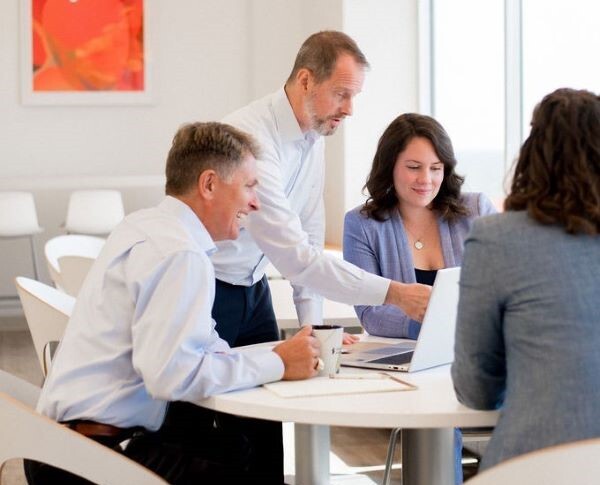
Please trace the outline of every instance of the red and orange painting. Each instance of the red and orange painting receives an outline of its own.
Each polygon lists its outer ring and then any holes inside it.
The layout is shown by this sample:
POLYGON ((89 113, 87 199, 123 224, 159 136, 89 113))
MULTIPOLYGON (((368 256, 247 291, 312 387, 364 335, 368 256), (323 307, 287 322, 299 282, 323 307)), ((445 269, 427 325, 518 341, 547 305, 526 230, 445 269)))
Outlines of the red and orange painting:
POLYGON ((31 0, 33 92, 66 91, 86 91, 135 92, 144 91, 144 9, 143 0, 31 0))

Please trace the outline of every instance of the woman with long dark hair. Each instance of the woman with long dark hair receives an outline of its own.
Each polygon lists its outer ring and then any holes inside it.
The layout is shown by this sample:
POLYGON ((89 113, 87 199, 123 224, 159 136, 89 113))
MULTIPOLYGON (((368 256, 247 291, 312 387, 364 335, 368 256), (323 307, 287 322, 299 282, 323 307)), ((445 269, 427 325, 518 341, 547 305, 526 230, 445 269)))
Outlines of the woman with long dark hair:
POLYGON ((452 373, 458 399, 468 406, 479 409, 501 409, 501 415, 480 465, 487 468, 516 455, 553 445, 600 436, 600 313, 597 308, 600 301, 600 97, 594 93, 560 88, 545 97, 534 111, 530 135, 522 146, 505 206, 505 213, 476 222, 467 240, 461 276, 461 290, 457 321, 456 352, 452 373))
MULTIPOLYGON (((443 127, 435 119, 424 115, 409 113, 397 117, 387 128, 381 137, 365 187, 368 191, 369 197, 366 203, 348 212, 345 218, 343 247, 345 259, 370 272, 404 283, 420 283, 432 285, 438 269, 461 266, 464 240, 475 217, 496 212, 488 198, 478 193, 461 193, 463 178, 454 171, 457 163, 450 139, 443 127)), ((356 306, 356 312, 363 326, 369 334, 388 337, 417 338, 421 323, 410 318, 399 308, 388 305, 375 306, 356 306)))

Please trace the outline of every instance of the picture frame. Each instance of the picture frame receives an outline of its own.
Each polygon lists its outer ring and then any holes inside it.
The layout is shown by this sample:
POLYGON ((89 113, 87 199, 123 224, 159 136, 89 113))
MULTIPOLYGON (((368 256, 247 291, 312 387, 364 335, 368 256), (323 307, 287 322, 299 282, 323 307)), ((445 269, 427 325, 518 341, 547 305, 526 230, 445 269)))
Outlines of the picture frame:
MULTIPOLYGON (((42 77, 34 64, 34 0, 20 0, 20 86, 21 104, 26 105, 43 105, 47 106, 84 105, 92 106, 107 105, 150 105, 155 103, 153 86, 155 74, 154 61, 155 45, 155 0, 139 0, 135 3, 142 8, 141 31, 137 58, 132 61, 129 56, 125 62, 124 55, 131 56, 131 47, 126 54, 118 52, 116 56, 108 52, 98 55, 98 51, 107 45, 111 48, 122 47, 122 43, 112 42, 112 38, 105 39, 116 31, 115 24, 98 29, 104 29, 97 39, 85 39, 74 57, 73 51, 64 53, 65 59, 70 56, 67 63, 57 63, 54 59, 61 59, 63 43, 43 41, 44 70, 42 77), (131 65, 137 66, 137 72, 132 73, 131 65), (87 52, 96 58, 84 58, 87 52), (65 79, 78 85, 73 88, 65 79), (123 66, 127 62, 127 73, 123 66), (80 65, 73 65, 80 60, 80 65), (107 36, 101 37, 107 31, 107 36)), ((57 32, 63 27, 59 24, 64 17, 58 11, 54 18, 54 24, 49 19, 48 23, 57 32)), ((97 9, 91 12, 90 22, 99 22, 97 9)), ((66 32, 64 37, 69 37, 69 42, 74 37, 74 33, 66 32)), ((39 37, 40 23, 36 22, 36 36, 39 37)), ((69 0, 63 8, 69 8, 68 3, 75 3, 79 0, 69 0)), ((50 36, 46 31, 42 31, 42 39, 50 36)), ((123 26, 124 20, 118 24, 120 29, 131 28, 123 26)), ((37 54, 41 51, 38 39, 37 54)), ((71 24, 65 24, 65 30, 68 30, 71 24)))

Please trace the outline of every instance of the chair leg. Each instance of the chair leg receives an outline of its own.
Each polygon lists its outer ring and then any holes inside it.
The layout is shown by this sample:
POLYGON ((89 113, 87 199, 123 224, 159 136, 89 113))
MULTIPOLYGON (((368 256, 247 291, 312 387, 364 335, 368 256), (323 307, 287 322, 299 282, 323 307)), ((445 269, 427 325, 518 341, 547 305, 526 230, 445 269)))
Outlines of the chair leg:
POLYGON ((34 240, 33 234, 29 236, 30 241, 31 253, 33 265, 34 275, 34 279, 38 281, 40 281, 37 262, 34 240))
POLYGON ((391 475, 394 457, 395 452, 396 444, 399 438, 401 432, 401 428, 394 428, 391 433, 389 441, 387 454, 384 475, 382 485, 389 485, 391 479, 391 475))

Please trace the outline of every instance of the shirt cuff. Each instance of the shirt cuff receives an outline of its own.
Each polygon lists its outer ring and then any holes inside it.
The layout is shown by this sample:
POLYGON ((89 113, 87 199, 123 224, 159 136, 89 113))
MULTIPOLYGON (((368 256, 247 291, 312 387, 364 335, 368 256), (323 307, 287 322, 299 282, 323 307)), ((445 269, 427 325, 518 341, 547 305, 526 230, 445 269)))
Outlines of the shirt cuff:
POLYGON ((270 382, 282 380, 285 369, 284 363, 277 353, 276 353, 271 349, 265 349, 264 351, 251 353, 251 357, 256 365, 256 368, 261 369, 259 385, 270 382))
POLYGON ((392 280, 364 271, 363 269, 363 274, 361 290, 357 304, 376 306, 384 304, 391 281, 392 280))
POLYGON ((319 299, 320 300, 304 301, 295 304, 297 314, 299 323, 300 326, 309 324, 312 325, 322 325, 322 320, 323 302, 319 299))

